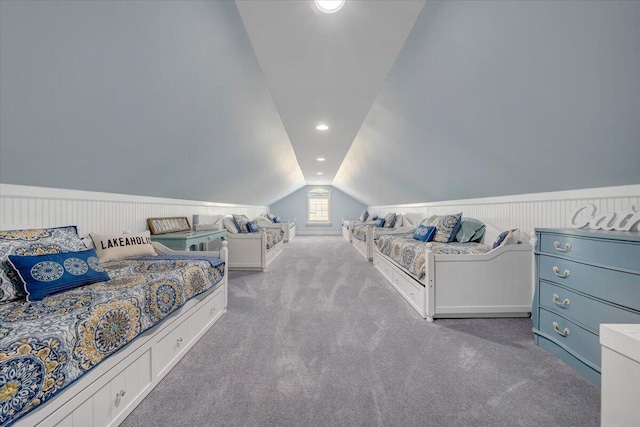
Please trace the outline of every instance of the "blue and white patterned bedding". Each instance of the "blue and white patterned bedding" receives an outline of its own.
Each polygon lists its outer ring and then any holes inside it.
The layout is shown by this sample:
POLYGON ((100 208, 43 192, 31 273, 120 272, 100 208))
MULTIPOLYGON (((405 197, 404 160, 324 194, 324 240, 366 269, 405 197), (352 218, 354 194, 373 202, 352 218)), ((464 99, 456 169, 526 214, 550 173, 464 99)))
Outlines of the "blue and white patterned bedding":
POLYGON ((0 305, 0 427, 8 426, 33 409, 44 403, 115 352, 158 323, 189 300, 220 283, 224 274, 224 263, 219 259, 199 256, 189 257, 167 255, 114 261, 102 265, 112 279, 107 282, 102 282, 51 295, 38 302, 14 301, 0 305))
POLYGON ((366 234, 367 226, 363 225, 357 225, 359 226, 355 226, 352 233, 352 237, 364 242, 366 242, 366 234))
POLYGON ((270 249, 284 239, 284 231, 280 230, 266 230, 266 250, 270 249))
POLYGON ((390 258, 406 270, 413 276, 420 280, 425 276, 426 272, 425 264, 427 244, 431 252, 438 254, 483 254, 490 251, 492 247, 478 243, 460 243, 456 242, 448 243, 444 243, 432 242, 426 243, 413 239, 413 234, 405 234, 403 235, 384 235, 380 236, 377 242, 377 246, 380 252, 390 258))

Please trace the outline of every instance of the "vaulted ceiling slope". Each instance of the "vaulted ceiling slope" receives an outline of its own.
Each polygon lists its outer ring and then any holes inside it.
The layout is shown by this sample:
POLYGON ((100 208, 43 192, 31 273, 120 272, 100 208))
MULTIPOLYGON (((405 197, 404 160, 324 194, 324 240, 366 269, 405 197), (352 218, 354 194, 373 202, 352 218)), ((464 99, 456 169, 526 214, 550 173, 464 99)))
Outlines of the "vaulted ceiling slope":
POLYGON ((425 5, 332 184, 369 205, 377 205, 447 200, 640 183, 640 2, 614 1, 590 2, 449 2, 430 1, 425 5))
POLYGON ((236 3, 276 106, 289 136, 307 183, 331 183, 409 33, 424 4, 424 0, 364 1, 348 0, 337 13, 325 14, 315 7, 312 0, 281 0, 277 1, 243 0, 236 3), (319 122, 328 125, 329 131, 320 132, 314 128, 319 122), (317 162, 318 157, 326 158, 324 162, 317 162))
POLYGON ((74 1, 30 2, 1 0, 0 9, 0 182, 197 200, 266 205, 302 187, 304 180, 288 137, 271 97, 235 4, 227 1, 151 2, 78 2, 74 1))

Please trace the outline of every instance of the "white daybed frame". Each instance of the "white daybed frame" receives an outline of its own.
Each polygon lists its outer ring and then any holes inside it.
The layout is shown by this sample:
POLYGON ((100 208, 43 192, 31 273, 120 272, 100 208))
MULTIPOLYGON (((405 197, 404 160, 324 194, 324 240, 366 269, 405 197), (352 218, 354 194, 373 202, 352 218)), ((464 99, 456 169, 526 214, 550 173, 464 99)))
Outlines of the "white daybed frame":
POLYGON ((296 236, 296 225, 294 222, 288 221, 283 221, 282 223, 283 231, 285 232, 283 242, 287 243, 291 240, 296 236))
POLYGON ((229 267, 230 270, 251 270, 264 271, 272 260, 281 253, 284 246, 284 239, 279 241, 276 245, 267 250, 267 232, 263 227, 256 233, 242 233, 234 234, 227 232, 225 236, 229 245, 229 252, 230 256, 229 267))
POLYGON ((386 234, 404 234, 414 229, 416 225, 412 219, 405 216, 402 220, 402 224, 393 228, 376 227, 369 225, 366 226, 366 242, 352 237, 351 242, 354 247, 369 261, 373 260, 374 249, 375 245, 374 234, 377 231, 379 235, 386 234))
MULTIPOLYGON (((530 243, 503 245, 483 255, 446 255, 427 252, 425 266, 427 273, 420 282, 390 258, 380 252, 376 246, 373 255, 373 265, 383 276, 421 316, 429 321, 439 318, 514 317, 530 317, 532 300, 532 267, 533 247, 530 243)), ((496 229, 486 224, 484 239, 490 245, 497 237, 496 229)))
POLYGON ((292 221, 282 221, 279 223, 273 223, 269 220, 264 218, 258 218, 257 222, 258 228, 275 229, 280 229, 284 232, 283 239, 284 242, 287 243, 295 237, 296 233, 296 224, 292 221))
POLYGON ((373 258, 373 248, 369 241, 374 239, 369 237, 373 235, 373 229, 367 225, 366 232, 366 241, 362 241, 352 236, 351 243, 358 251, 362 255, 370 262, 373 258))
MULTIPOLYGON (((126 346, 105 360, 58 394, 17 421, 14 427, 47 427, 51 426, 66 427, 91 427, 118 426, 220 317, 226 312, 227 302, 228 271, 226 266, 222 283, 211 290, 191 299, 160 323, 136 338, 126 346)), ((198 255, 206 255, 218 257, 228 264, 228 250, 224 242, 220 251, 197 252, 198 255)), ((154 241, 153 245, 157 252, 163 254, 195 254, 192 252, 174 251, 154 241)))
POLYGON ((347 225, 345 225, 345 220, 343 219, 341 226, 342 235, 347 241, 347 242, 351 243, 352 239, 352 235, 350 227, 351 222, 347 222, 347 225))

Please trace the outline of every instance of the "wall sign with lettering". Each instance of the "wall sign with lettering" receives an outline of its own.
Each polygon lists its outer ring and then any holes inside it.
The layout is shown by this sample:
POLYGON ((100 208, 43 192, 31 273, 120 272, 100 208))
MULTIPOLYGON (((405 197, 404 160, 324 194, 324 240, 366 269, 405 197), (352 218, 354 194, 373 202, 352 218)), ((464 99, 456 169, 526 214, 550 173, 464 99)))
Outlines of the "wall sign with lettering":
POLYGON ((575 228, 583 228, 600 229, 609 231, 613 230, 622 231, 639 231, 640 223, 640 214, 635 208, 635 206, 630 206, 619 212, 597 212, 597 207, 592 204, 588 204, 575 209, 570 215, 570 225, 575 228))

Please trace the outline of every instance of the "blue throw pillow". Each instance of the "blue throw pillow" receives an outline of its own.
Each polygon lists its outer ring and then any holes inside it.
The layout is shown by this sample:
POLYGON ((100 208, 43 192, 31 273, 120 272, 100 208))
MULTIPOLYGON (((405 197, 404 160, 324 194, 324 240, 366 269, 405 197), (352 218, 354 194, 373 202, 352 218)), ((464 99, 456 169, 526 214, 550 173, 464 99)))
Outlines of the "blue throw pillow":
POLYGON ((394 228, 396 220, 396 215, 395 213, 391 213, 387 215, 386 214, 384 224, 384 228, 394 228))
POLYGON ((28 302, 40 300, 51 294, 81 286, 99 282, 109 281, 110 277, 99 264, 95 249, 88 250, 31 256, 9 255, 9 261, 18 273, 24 287, 28 302))
POLYGON ((248 229, 250 233, 254 233, 258 232, 258 228, 257 224, 253 221, 247 223, 248 229))
POLYGON ((376 227, 383 227, 385 222, 385 219, 383 218, 378 218, 377 220, 376 227))
POLYGON ((436 227, 432 226, 427 226, 419 225, 416 230, 415 234, 413 235, 413 239, 419 240, 423 242, 428 242, 432 240, 435 235, 436 231, 436 227))
POLYGON ((434 242, 451 243, 455 238, 456 234, 459 230, 462 213, 446 215, 434 215, 426 219, 421 223, 424 225, 431 225, 436 227, 436 234, 433 239, 434 242))
POLYGON ((277 216, 273 218, 273 223, 281 223, 281 219, 277 216))
POLYGON ((492 248, 494 249, 500 246, 503 242, 508 236, 510 232, 517 230, 515 229, 511 229, 513 230, 508 230, 501 233, 500 233, 498 237, 494 243, 492 248))
POLYGON ((76 226, 66 226, 62 227, 19 230, 8 230, 0 231, 0 303, 24 298, 23 286, 17 274, 8 262, 8 255, 34 255, 58 253, 62 252, 83 250, 87 248, 78 235, 76 226))

